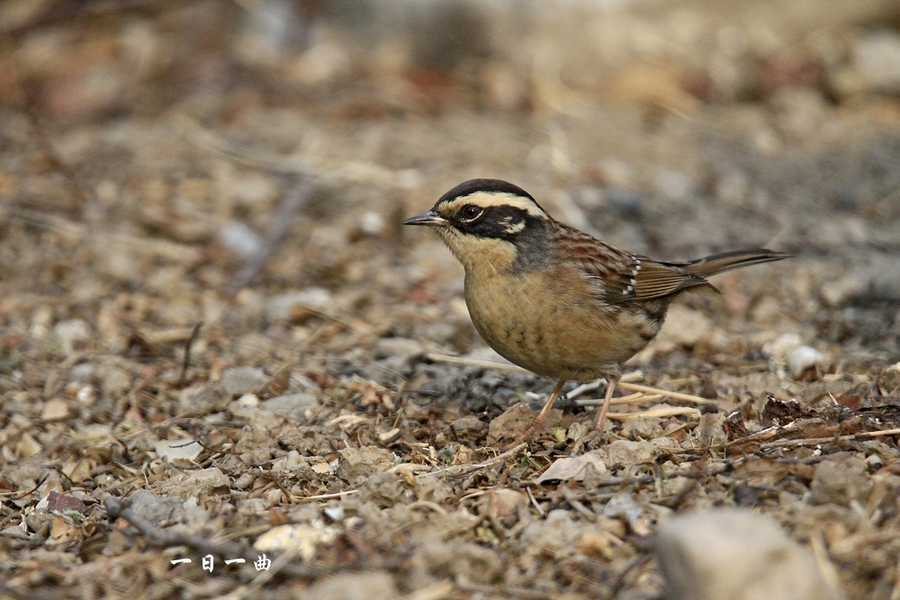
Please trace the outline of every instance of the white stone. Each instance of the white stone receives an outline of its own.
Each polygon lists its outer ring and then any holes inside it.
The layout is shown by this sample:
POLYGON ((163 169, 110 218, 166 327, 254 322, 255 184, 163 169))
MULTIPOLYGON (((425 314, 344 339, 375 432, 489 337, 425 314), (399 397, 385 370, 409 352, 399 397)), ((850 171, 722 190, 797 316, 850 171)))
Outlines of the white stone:
POLYGON ((747 510, 731 508, 692 512, 674 517, 660 528, 656 543, 656 554, 665 577, 670 600, 836 600, 844 597, 822 574, 811 552, 790 539, 773 519, 747 510))

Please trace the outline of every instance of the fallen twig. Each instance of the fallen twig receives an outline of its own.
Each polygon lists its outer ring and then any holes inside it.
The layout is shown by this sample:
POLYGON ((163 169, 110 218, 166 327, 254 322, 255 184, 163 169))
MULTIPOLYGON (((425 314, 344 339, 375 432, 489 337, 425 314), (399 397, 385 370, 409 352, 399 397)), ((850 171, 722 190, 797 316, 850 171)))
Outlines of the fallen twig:
POLYGON ((696 404, 707 405, 716 404, 716 401, 685 393, 669 391, 654 387, 620 381, 616 385, 625 391, 642 392, 652 394, 658 394, 672 399, 696 404))
POLYGON ((472 465, 457 465, 418 475, 418 477, 430 477, 434 476, 455 477, 463 476, 476 471, 486 468, 510 458, 529 445, 524 442, 496 456, 479 463, 472 465))
POLYGON ((179 378, 179 386, 183 386, 185 382, 188 370, 190 365, 191 351, 193 345, 196 340, 203 325, 202 320, 193 326, 189 339, 185 342, 182 365, 182 369, 179 378))
MULTIPOLYGON (((854 434, 843 435, 827 437, 784 440, 778 440, 760 443, 759 450, 764 450, 776 448, 785 448, 805 446, 813 446, 823 444, 886 436, 900 435, 900 428, 896 429, 862 432, 854 434)), ((748 441, 746 437, 732 441, 729 445, 740 445, 740 443, 752 443, 752 439, 748 441)))
MULTIPOLYGON (((706 399, 698 396, 679 392, 675 392, 619 380, 616 385, 624 390, 634 392, 642 392, 646 394, 654 394, 685 402, 704 405, 716 404, 715 400, 706 399)), ((514 364, 500 363, 434 353, 429 353, 424 356, 430 361, 502 370, 529 373, 529 371, 514 364)), ((584 388, 579 388, 580 393, 584 388)))
MULTIPOLYGON (((528 445, 523 442, 509 450, 489 459, 473 465, 459 465, 422 473, 415 474, 415 476, 420 478, 435 476, 456 477, 463 476, 503 461, 513 456, 528 445)), ((293 501, 298 502, 302 502, 333 499, 355 494, 360 490, 354 489, 341 492, 298 498, 293 501)), ((422 465, 413 465, 403 464, 392 467, 391 471, 397 472, 412 471, 411 466, 418 467, 422 465)))
POLYGON ((309 198, 313 188, 313 184, 308 178, 298 177, 296 183, 283 198, 270 222, 259 250, 246 262, 230 284, 231 290, 239 290, 250 284, 260 273, 286 235, 295 217, 301 210, 309 198))
POLYGON ((680 407, 656 406, 643 411, 623 413, 608 413, 607 417, 612 419, 621 420, 626 420, 647 417, 660 418, 686 415, 699 418, 700 412, 698 409, 690 407, 680 407))

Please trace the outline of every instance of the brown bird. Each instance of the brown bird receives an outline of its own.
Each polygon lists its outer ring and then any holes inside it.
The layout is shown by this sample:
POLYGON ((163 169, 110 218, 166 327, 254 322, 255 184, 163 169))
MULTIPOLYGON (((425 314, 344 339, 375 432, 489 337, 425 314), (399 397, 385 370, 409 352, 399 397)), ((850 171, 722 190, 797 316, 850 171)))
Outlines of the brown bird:
POLYGON ((620 376, 622 364, 643 348, 658 334, 670 303, 684 290, 712 287, 706 277, 731 269, 787 258, 791 255, 761 248, 726 252, 687 262, 663 262, 622 250, 553 219, 528 192, 513 184, 495 179, 472 179, 449 190, 427 213, 405 220, 403 224, 432 226, 465 268, 465 297, 472 321, 482 338, 503 357, 527 370, 559 380, 534 422, 533 431, 543 427, 552 406, 567 380, 588 381, 604 377, 608 383, 603 404, 595 420, 594 431, 601 433, 615 386, 620 376))

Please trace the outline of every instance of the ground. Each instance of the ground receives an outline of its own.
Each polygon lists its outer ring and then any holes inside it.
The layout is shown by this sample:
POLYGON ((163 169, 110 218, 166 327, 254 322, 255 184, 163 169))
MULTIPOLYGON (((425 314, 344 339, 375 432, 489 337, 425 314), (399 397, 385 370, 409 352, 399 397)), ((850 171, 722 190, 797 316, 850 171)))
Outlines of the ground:
POLYGON ((778 2, 560 3, 558 10, 507 3, 137 1, 92 4, 28 0, 0 4, 0 597, 502 598, 669 598, 654 541, 659 527, 680 514, 715 506, 742 507, 773 519, 848 598, 900 598, 900 58, 900 13, 893 2, 778 2), (501 177, 527 188, 552 215, 620 247, 662 259, 682 260, 731 249, 763 246, 794 253, 793 259, 731 272, 713 280, 720 293, 686 295, 672 310, 661 335, 630 362, 603 444, 583 448, 600 389, 567 388, 544 433, 518 443, 554 382, 505 365, 475 334, 462 299, 462 269, 432 232, 399 226, 463 179, 501 177))

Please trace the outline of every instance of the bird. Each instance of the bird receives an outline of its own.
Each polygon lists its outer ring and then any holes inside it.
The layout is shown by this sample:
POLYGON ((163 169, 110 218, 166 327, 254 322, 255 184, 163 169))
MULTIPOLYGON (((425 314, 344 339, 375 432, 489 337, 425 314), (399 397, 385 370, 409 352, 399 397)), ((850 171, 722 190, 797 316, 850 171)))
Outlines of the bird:
POLYGON ((607 386, 603 403, 595 418, 592 434, 601 436, 615 386, 622 374, 622 364, 642 349, 659 333, 671 301, 688 290, 715 289, 706 277, 732 269, 789 258, 791 254, 760 248, 724 252, 685 262, 661 261, 620 249, 551 217, 523 188, 503 180, 479 178, 462 182, 441 196, 429 211, 402 221, 404 225, 432 227, 464 268, 464 296, 474 327, 487 344, 507 360, 534 373, 558 380, 530 430, 542 430, 552 407, 567 381, 591 381, 606 378, 607 386))

